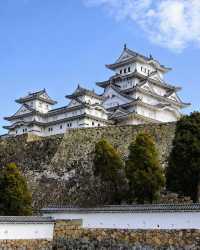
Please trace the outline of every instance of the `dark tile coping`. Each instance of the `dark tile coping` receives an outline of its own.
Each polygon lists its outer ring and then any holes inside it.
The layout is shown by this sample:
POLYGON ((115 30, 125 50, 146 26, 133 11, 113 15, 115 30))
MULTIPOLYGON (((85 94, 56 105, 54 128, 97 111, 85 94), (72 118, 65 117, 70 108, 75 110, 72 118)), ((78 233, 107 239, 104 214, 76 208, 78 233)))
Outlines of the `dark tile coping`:
POLYGON ((34 216, 0 216, 0 224, 45 224, 54 223, 54 220, 50 217, 34 216))
POLYGON ((200 212, 200 203, 195 203, 191 204, 162 204, 142 205, 113 205, 100 207, 86 208, 75 207, 65 206, 50 206, 46 208, 41 209, 41 213, 43 214, 48 213, 153 213, 158 212, 163 213, 168 212, 172 213, 177 212, 200 212))

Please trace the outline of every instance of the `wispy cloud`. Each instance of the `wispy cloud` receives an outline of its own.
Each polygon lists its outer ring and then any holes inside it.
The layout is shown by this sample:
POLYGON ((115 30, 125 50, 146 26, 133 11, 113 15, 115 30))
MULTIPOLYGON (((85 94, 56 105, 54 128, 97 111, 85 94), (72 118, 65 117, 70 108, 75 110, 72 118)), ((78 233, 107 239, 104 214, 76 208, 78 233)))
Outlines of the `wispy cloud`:
POLYGON ((109 12, 114 17, 119 20, 122 19, 127 19, 131 20, 139 25, 144 31, 147 35, 150 40, 155 43, 173 50, 180 51, 182 50, 190 44, 193 43, 200 45, 200 0, 82 0, 89 6, 102 6, 106 8, 109 12))

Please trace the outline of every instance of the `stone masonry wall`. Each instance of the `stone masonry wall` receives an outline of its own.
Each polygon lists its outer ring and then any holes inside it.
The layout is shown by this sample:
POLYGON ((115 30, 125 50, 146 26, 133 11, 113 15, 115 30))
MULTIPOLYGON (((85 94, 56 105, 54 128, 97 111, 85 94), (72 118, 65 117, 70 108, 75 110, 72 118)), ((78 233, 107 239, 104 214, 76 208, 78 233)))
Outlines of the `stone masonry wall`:
POLYGON ((141 132, 148 132, 153 136, 160 154, 160 160, 163 167, 167 166, 168 157, 172 147, 172 142, 174 138, 176 123, 168 123, 166 124, 153 124, 134 126, 135 125, 125 126, 117 126, 81 129, 74 129, 70 130, 63 135, 44 138, 40 138, 29 135, 18 136, 18 137, 0 140, 0 166, 10 162, 15 162, 21 169, 24 174, 27 178, 30 188, 33 194, 33 204, 36 209, 40 208, 52 203, 74 205, 87 206, 95 205, 95 199, 98 195, 98 185, 93 175, 92 166, 93 153, 95 144, 100 138, 106 138, 121 154, 124 159, 128 156, 128 147, 132 140, 134 140, 137 134, 141 132))
POLYGON ((102 250, 106 249, 115 250, 145 250, 195 250, 200 249, 200 230, 126 230, 118 229, 114 230, 102 229, 81 229, 81 221, 75 220, 76 221, 61 221, 57 222, 55 227, 54 242, 54 250, 62 250, 66 249, 71 250, 77 249, 82 250, 102 250))
POLYGON ((0 240, 0 250, 52 250, 52 241, 44 240, 0 240))

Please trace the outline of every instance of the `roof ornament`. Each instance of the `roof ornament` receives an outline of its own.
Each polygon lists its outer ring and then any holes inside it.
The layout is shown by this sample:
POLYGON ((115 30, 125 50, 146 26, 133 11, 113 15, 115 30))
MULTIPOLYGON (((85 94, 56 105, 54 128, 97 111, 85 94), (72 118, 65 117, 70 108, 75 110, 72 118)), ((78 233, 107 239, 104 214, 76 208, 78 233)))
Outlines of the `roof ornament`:
POLYGON ((151 53, 149 56, 149 57, 152 61, 154 59, 151 53))
POLYGON ((128 49, 127 48, 126 42, 124 45, 124 50, 128 49))

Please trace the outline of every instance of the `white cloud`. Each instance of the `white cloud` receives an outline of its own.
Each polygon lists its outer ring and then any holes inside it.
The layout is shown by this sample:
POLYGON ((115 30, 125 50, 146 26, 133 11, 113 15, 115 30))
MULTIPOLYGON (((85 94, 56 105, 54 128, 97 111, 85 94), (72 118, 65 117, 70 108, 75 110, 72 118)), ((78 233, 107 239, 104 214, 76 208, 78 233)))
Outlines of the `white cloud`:
POLYGON ((196 43, 200 46, 200 0, 84 0, 87 6, 104 6, 117 20, 124 19, 129 19, 140 25, 151 41, 160 45, 177 51, 181 51, 191 43, 196 43))

